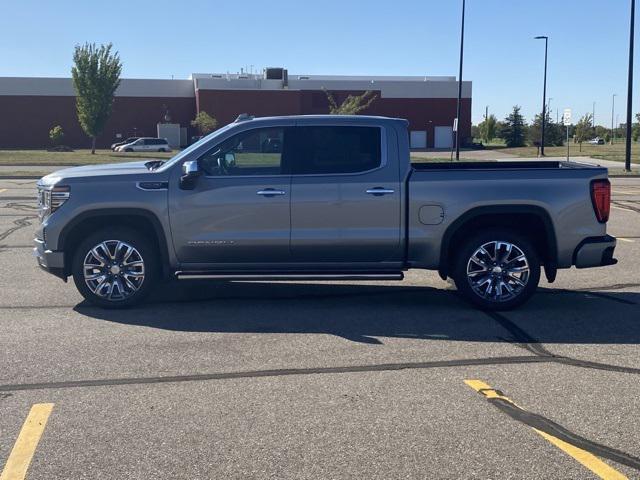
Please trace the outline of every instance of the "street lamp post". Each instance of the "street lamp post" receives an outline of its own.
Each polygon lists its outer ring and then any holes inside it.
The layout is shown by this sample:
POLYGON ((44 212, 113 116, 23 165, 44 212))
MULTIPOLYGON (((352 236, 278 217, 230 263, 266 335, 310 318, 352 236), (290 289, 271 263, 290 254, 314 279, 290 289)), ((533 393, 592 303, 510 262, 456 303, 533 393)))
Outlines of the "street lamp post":
POLYGON ((596 103, 594 100, 592 108, 592 123, 595 128, 595 107, 596 103))
POLYGON ((631 170, 631 147, 632 125, 632 101, 633 69, 634 36, 635 10, 635 0, 631 0, 630 27, 629 61, 628 74, 627 110, 626 115, 626 130, 625 153, 625 170, 630 173, 631 170))
POLYGON ((465 15, 466 0, 463 0, 462 5, 461 33, 459 67, 458 86, 457 108, 456 113, 455 150, 456 148, 456 161, 459 161, 460 157, 460 127, 461 123, 460 119, 461 111, 462 85, 463 63, 464 39, 465 15))
POLYGON ((545 131, 546 117, 546 95, 547 73, 547 65, 548 43, 548 36, 536 36, 535 39, 540 40, 545 39, 545 52, 544 75, 543 97, 542 108, 542 117, 541 132, 540 151, 540 155, 544 156, 545 131))
POLYGON ((613 145, 614 133, 614 122, 615 102, 615 97, 618 95, 613 93, 612 98, 612 104, 611 125, 611 130, 610 145, 613 145))

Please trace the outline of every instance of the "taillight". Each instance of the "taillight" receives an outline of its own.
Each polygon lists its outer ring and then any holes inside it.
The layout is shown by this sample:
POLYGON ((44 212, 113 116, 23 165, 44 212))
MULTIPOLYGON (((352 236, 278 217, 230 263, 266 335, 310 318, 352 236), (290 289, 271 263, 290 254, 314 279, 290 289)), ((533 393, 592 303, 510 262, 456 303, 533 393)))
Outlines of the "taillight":
POLYGON ((600 223, 604 223, 608 221, 610 213, 611 185, 608 179, 602 179, 598 180, 591 181, 591 197, 594 210, 597 218, 600 223))

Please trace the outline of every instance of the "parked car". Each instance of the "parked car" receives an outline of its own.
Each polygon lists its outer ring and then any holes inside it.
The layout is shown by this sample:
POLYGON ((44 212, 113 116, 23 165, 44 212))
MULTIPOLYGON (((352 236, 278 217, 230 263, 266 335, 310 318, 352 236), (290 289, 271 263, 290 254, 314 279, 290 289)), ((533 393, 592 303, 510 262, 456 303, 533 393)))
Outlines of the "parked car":
POLYGON ((115 152, 170 152, 171 148, 165 138, 142 137, 132 142, 116 147, 115 152))
POLYGON ((588 144, 599 145, 603 145, 605 144, 605 140, 599 137, 595 137, 587 142, 588 144))
POLYGON ((125 140, 114 143, 111 146, 111 151, 115 151, 117 147, 128 144, 132 143, 139 139, 141 137, 130 137, 126 139, 125 140))
POLYGON ((558 269, 613 265, 616 239, 606 234, 610 205, 610 185, 605 168, 575 163, 538 161, 500 162, 410 163, 408 121, 378 117, 327 115, 238 120, 214 132, 167 161, 137 162, 68 168, 44 177, 38 183, 41 224, 37 228, 34 251, 40 266, 62 279, 72 276, 79 291, 90 302, 105 307, 123 307, 137 303, 152 291, 160 278, 234 280, 400 280, 409 268, 437 270, 443 279, 452 278, 462 296, 482 309, 505 310, 522 304, 535 292, 543 268, 548 282, 554 282, 558 269))

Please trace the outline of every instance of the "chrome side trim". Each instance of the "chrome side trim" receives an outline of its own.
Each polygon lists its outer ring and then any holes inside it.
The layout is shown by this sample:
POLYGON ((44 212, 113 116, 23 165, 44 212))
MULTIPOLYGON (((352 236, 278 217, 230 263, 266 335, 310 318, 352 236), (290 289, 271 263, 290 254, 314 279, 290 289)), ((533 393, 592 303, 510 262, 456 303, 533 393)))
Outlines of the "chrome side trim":
POLYGON ((371 189, 367 189, 366 192, 367 194, 378 195, 392 194, 396 191, 392 189, 378 188, 373 188, 371 189))
POLYGON ((168 182, 162 181, 158 182, 148 181, 139 181, 135 183, 137 188, 144 191, 159 191, 168 190, 168 182))
POLYGON ((260 190, 255 193, 258 195, 267 196, 280 195, 284 195, 287 193, 283 190, 267 189, 263 190, 260 190))

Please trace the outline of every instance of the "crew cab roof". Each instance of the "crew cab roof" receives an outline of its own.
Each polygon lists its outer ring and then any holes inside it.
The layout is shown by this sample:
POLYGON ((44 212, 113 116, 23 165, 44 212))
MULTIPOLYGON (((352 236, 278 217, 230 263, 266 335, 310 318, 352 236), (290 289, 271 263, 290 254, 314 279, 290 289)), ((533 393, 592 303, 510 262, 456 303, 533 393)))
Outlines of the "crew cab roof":
POLYGON ((281 116, 259 117, 243 117, 238 119, 237 123, 249 124, 254 123, 259 124, 268 123, 275 123, 279 121, 306 121, 313 120, 322 123, 343 123, 347 124, 356 122, 359 123, 369 123, 378 125, 382 122, 402 122, 408 124, 406 119, 379 116, 363 115, 347 115, 325 114, 319 115, 297 115, 281 116))

